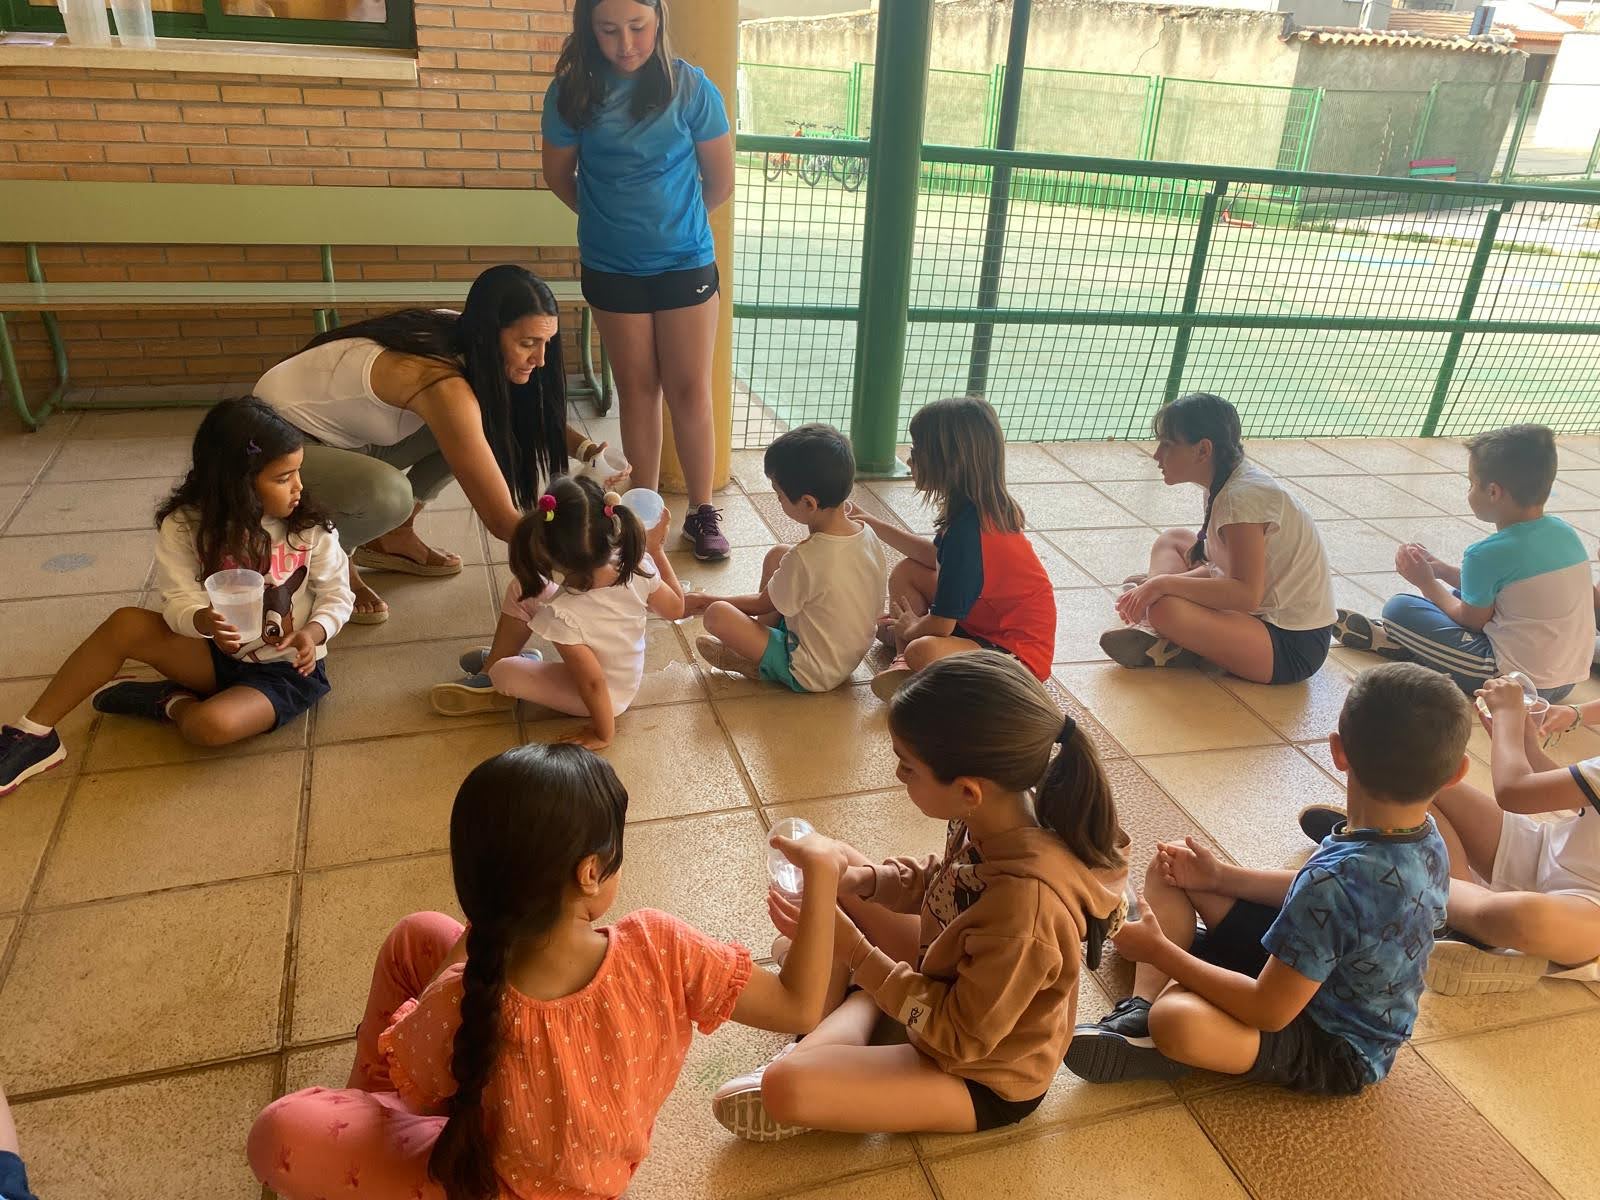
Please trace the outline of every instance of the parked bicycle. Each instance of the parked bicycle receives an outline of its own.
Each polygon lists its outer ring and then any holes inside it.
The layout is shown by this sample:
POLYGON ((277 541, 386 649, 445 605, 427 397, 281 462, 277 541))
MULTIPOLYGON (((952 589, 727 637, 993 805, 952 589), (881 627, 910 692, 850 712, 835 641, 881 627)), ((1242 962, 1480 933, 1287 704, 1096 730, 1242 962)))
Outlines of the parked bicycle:
MULTIPOLYGON (((851 155, 841 156, 827 154, 785 151, 765 154, 764 169, 768 181, 776 181, 793 168, 804 183, 813 188, 826 177, 832 177, 847 190, 853 192, 859 189, 866 176, 866 161, 864 157, 851 155)), ((842 128, 825 126, 821 128, 825 136, 839 138, 847 136, 842 128)), ((794 138, 803 138, 807 136, 805 124, 792 120, 794 138)))

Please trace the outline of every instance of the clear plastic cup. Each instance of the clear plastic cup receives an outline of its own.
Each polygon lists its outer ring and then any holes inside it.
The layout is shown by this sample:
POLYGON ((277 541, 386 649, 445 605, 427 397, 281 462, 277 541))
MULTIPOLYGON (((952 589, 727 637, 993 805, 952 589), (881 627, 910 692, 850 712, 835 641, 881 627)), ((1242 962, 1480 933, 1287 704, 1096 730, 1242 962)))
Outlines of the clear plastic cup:
POLYGON ((57 0, 58 7, 62 13, 68 41, 73 46, 110 46, 111 40, 105 3, 101 0, 57 0))
MULTIPOLYGON (((799 868, 788 860, 778 848, 769 844, 768 857, 769 876, 774 886, 789 899, 798 901, 803 891, 803 877, 799 868)), ((811 835, 816 832, 809 822, 801 818, 787 818, 774 825, 768 837, 782 837, 795 840, 811 835)))
POLYGON ((243 643, 247 644, 262 637, 264 593, 264 578, 259 572, 245 569, 233 569, 215 573, 207 578, 204 585, 211 604, 222 620, 236 629, 243 643))
POLYGON ((116 26, 119 44, 125 48, 153 49, 155 45, 152 4, 150 0, 111 0, 110 7, 116 26))
POLYGON ((646 530, 654 529, 665 509, 665 501, 656 491, 644 488, 634 488, 621 496, 621 503, 636 515, 646 530))
POLYGON ((627 465, 617 450, 608 447, 599 454, 595 456, 579 470, 578 475, 592 478, 603 486, 610 480, 627 469, 627 465))

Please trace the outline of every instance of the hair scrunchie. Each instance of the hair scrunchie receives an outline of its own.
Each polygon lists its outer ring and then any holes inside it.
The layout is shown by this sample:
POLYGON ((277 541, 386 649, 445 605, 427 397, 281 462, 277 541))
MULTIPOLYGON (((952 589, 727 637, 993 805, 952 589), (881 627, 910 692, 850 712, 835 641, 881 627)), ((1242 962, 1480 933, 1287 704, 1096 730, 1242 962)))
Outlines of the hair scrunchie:
POLYGON ((544 515, 544 521, 549 522, 554 521, 557 505, 556 496, 547 492, 538 499, 537 507, 544 515))

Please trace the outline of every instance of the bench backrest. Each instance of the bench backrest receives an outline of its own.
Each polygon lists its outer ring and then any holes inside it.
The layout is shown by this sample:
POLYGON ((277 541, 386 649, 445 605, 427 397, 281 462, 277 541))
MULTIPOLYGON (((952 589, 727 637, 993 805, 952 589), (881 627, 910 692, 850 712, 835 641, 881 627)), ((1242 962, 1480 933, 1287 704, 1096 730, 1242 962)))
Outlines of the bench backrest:
POLYGON ((575 246, 577 217, 549 191, 528 189, 484 189, 272 186, 0 180, 0 240, 9 243, 453 246, 575 246))

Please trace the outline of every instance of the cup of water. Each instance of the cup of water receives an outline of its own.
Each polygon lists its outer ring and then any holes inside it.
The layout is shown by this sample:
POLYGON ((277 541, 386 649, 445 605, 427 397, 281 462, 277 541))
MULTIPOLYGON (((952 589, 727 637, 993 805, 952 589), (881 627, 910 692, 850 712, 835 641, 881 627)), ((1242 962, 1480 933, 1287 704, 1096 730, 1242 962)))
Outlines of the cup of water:
POLYGON ((621 503, 636 515, 647 531, 655 527, 665 509, 665 501, 656 491, 644 488, 634 488, 621 496, 621 503))
POLYGON ((243 643, 247 644, 262 637, 264 594, 264 577, 258 572, 246 569, 231 569, 218 572, 208 577, 204 585, 212 607, 222 620, 236 629, 243 643))
POLYGON ((111 0, 111 10, 116 26, 119 44, 125 48, 152 49, 155 45, 152 4, 151 0, 111 0))
POLYGON ((628 466, 617 450, 609 447, 596 455, 578 471, 578 475, 590 477, 604 486, 614 477, 624 472, 628 466))
MULTIPOLYGON (((773 885, 790 900, 798 901, 803 891, 803 878, 801 870, 786 857, 779 848, 769 845, 768 856, 769 876, 773 885)), ((812 835, 816 830, 804 818, 788 818, 779 822, 771 829, 769 837, 781 837, 796 840, 812 835)))

